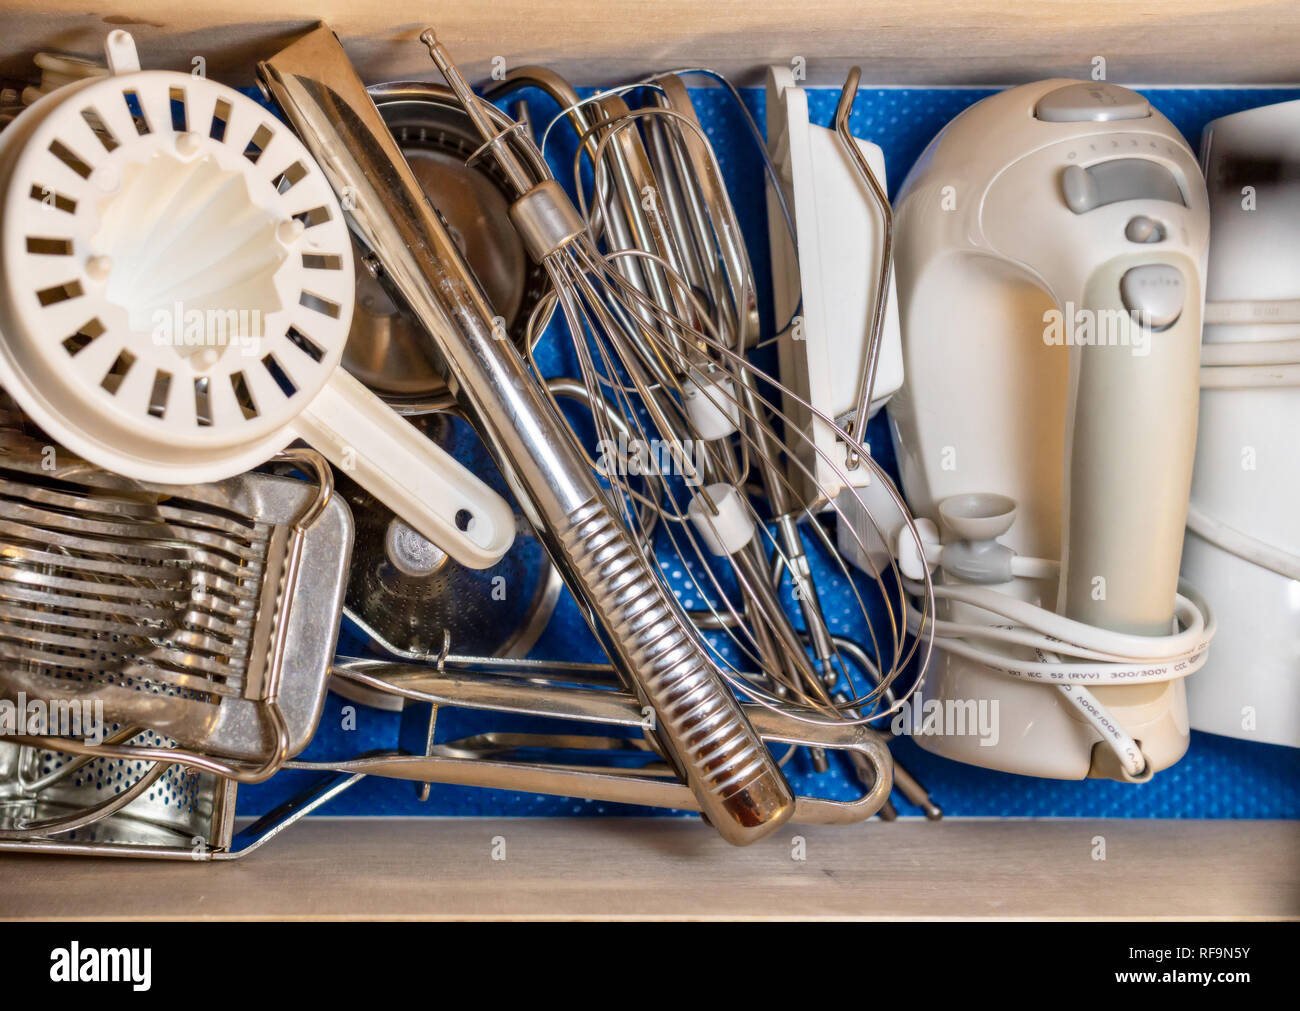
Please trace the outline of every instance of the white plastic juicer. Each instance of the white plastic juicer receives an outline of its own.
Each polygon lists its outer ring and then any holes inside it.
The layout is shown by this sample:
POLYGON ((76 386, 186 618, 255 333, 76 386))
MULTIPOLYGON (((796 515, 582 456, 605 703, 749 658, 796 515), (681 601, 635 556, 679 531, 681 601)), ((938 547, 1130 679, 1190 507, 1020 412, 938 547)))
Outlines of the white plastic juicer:
MULTIPOLYGON (((981 718, 926 722, 917 741, 933 752, 980 766, 1043 777, 1142 780, 1178 761, 1189 745, 1184 677, 1202 664, 1213 626, 1207 609, 1189 589, 1179 594, 1178 576, 1196 436, 1200 340, 1208 241, 1208 201, 1195 156, 1175 128, 1140 95, 1115 85, 1055 79, 1018 87, 982 100, 958 116, 930 144, 906 181, 896 209, 897 274, 905 379, 888 408, 906 497, 918 517, 928 517, 922 545, 940 597, 935 657, 922 692, 946 713, 981 718)), ((899 545, 914 580, 924 575, 913 543, 899 545)))

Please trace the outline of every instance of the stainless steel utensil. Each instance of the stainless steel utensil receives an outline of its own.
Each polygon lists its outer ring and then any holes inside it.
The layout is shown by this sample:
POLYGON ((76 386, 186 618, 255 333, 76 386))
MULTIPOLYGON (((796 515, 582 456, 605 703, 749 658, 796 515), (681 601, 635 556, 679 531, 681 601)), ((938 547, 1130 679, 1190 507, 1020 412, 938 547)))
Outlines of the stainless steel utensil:
MULTIPOLYGON (((657 523, 659 563, 681 581, 696 625, 715 632, 717 662, 755 699, 806 707, 808 720, 866 722, 879 718, 902 700, 890 690, 914 659, 928 656, 925 633, 910 639, 904 631, 907 602, 890 552, 867 551, 913 523, 900 495, 860 442, 806 400, 753 365, 750 351, 779 337, 760 334, 756 289, 746 245, 711 145, 680 75, 705 71, 674 71, 582 98, 561 77, 543 68, 522 66, 490 90, 497 99, 524 85, 542 89, 562 107, 542 138, 564 117, 577 133, 574 181, 586 231, 568 242, 578 295, 562 301, 588 396, 613 399, 613 411, 595 417, 601 471, 617 492, 626 520, 648 544, 657 523), (834 588, 839 629, 870 641, 867 664, 837 649, 834 626, 822 609, 822 589, 834 588), (821 525, 829 517, 840 525, 840 538, 873 580, 874 610, 855 584, 855 573, 821 525), (836 434, 829 447, 815 429, 824 426, 836 434), (810 554, 825 556, 815 577, 810 554), (837 478, 830 487, 822 481, 822 471, 837 478)), ((526 198, 560 213, 564 196, 545 176, 526 198)), ((445 71, 446 56, 435 46, 434 59, 445 71)))
POLYGON ((88 743, 65 736, 30 734, 20 738, 56 750, 134 760, 181 762, 242 781, 263 780, 311 739, 323 704, 329 663, 335 645, 352 529, 349 511, 331 492, 330 469, 316 453, 290 451, 281 458, 315 475, 316 484, 254 473, 208 485, 162 486, 126 480, 11 429, 0 432, 0 530, 7 544, 0 560, 0 699, 39 699, 49 705, 95 704, 109 726, 148 729, 171 743, 88 743))
MULTIPOLYGON (((647 738, 641 701, 620 687, 617 673, 607 665, 447 656, 437 666, 341 658, 333 669, 336 681, 351 684, 366 697, 432 705, 433 717, 455 707, 557 720, 556 732, 523 734, 495 731, 431 746, 423 755, 379 752, 339 761, 287 761, 285 769, 321 773, 289 801, 241 829, 234 824, 236 785, 232 780, 172 764, 64 754, 0 742, 0 852, 220 861, 243 858, 368 775, 521 792, 534 792, 643 806, 698 810, 698 803, 647 738), (592 723, 606 728, 605 734, 592 734, 592 723)), ((846 724, 816 727, 774 710, 754 706, 749 715, 767 743, 790 750, 800 746, 847 753, 862 777, 863 793, 848 802, 807 795, 796 797, 792 824, 851 824, 883 810, 891 789, 891 762, 883 734, 846 724)), ((928 799, 913 782, 902 776, 897 785, 919 804, 928 799)))
MULTIPOLYGON (((458 563, 396 516, 392 510, 341 472, 335 472, 338 489, 351 506, 357 529, 344 612, 390 654, 412 660, 436 658, 448 633, 458 652, 488 655, 523 655, 541 633, 558 599, 561 580, 534 537, 520 536, 501 560, 488 569, 472 569, 458 563)), ((476 128, 448 88, 427 82, 391 82, 369 86, 368 91, 426 195, 437 210, 516 346, 528 336, 530 316, 550 285, 544 269, 530 261, 507 213, 513 194, 501 170, 490 160, 467 160, 480 143, 476 128)), ((387 290, 381 266, 361 248, 357 252, 357 304, 342 365, 420 429, 478 475, 496 467, 481 444, 457 438, 455 402, 438 370, 430 341, 397 296, 387 290)))
MULTIPOLYGON (((474 418, 556 564, 606 636, 616 666, 655 716, 655 732, 715 828, 733 843, 748 843, 775 830, 793 814, 793 797, 770 752, 755 733, 700 640, 647 557, 614 510, 540 383, 529 373, 516 349, 495 332, 492 308, 427 199, 333 33, 322 25, 259 66, 262 79, 351 209, 352 224, 438 347, 450 388, 474 418)), ((524 198, 511 212, 529 223, 526 245, 546 265, 563 300, 571 297, 572 278, 550 254, 569 255, 563 247, 585 231, 580 219, 552 215, 554 206, 524 198)), ((501 164, 521 195, 532 188, 523 163, 501 164)), ((498 133, 472 97, 467 110, 482 132, 498 133)), ((460 96, 468 88, 448 64, 449 83, 460 96)))
MULTIPOLYGON (((222 861, 243 858, 365 777, 360 773, 333 772, 318 778, 285 804, 237 831, 235 820, 237 783, 227 778, 174 765, 127 758, 71 756, 58 752, 0 742, 0 852, 206 861, 222 861)), ((165 743, 153 734, 151 744, 165 743)))
MULTIPOLYGON (((439 213, 508 332, 517 345, 524 339, 527 319, 550 285, 544 269, 531 262, 507 215, 513 193, 499 168, 489 160, 467 161, 480 142, 475 127, 448 88, 427 82, 392 82, 369 86, 368 91, 422 188, 439 213)), ((447 391, 421 326, 408 315, 400 298, 388 294, 381 272, 361 249, 357 257, 357 303, 343 363, 345 368, 402 413, 421 411, 438 404, 447 391)))
MULTIPOLYGON (((129 759, 70 755, 60 752, 4 743, 0 745, 0 841, 14 841, 77 833, 81 841, 149 845, 189 843, 197 835, 204 836, 223 799, 223 779, 177 765, 129 759)), ((137 735, 140 745, 167 746, 169 742, 150 731, 137 735)))
MULTIPOLYGON (((644 735, 646 714, 639 698, 617 686, 615 669, 601 665, 448 656, 435 666, 339 657, 333 675, 370 691, 434 705, 434 720, 441 708, 456 707, 559 720, 583 725, 547 736, 492 733, 430 746, 424 755, 373 755, 346 762, 290 762, 288 767, 321 771, 360 772, 394 778, 550 794, 610 802, 700 811, 699 799, 677 780, 651 737, 644 735), (540 750, 570 754, 563 761, 516 754, 540 750), (629 769, 601 760, 616 756, 645 759, 629 769), (591 724, 607 727, 616 738, 591 734, 591 724)), ((803 824, 850 824, 874 815, 888 799, 892 783, 892 766, 885 736, 864 726, 843 723, 811 725, 788 710, 751 705, 744 707, 749 720, 766 744, 843 751, 854 759, 864 782, 864 793, 853 801, 843 802, 808 796, 796 797, 792 821, 803 824)))

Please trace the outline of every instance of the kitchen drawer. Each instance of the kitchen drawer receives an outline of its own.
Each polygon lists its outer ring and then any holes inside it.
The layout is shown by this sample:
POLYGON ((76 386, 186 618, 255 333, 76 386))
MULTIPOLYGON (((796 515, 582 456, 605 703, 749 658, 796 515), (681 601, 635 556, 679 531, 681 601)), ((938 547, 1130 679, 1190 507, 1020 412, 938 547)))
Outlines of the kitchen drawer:
MULTIPOLYGON (((1125 813, 1112 783, 1077 802, 1035 780, 1018 783, 1032 800, 1017 799, 1017 781, 984 779, 975 794, 963 775, 908 746, 907 756, 941 778, 955 776, 958 816, 933 824, 914 817, 843 828, 787 828, 756 848, 732 850, 693 819, 484 817, 525 813, 532 797, 506 804, 452 788, 432 810, 441 817, 355 817, 412 813, 409 784, 380 788, 346 817, 309 818, 243 861, 220 865, 0 856, 0 918, 323 918, 879 917, 1300 918, 1300 822, 1295 765, 1274 753, 1243 764, 1211 740, 1210 783, 1200 766, 1139 817, 1096 817, 1125 813)), ((288 6, 237 0, 220 4, 36 2, 1 0, 0 77, 26 77, 38 50, 97 57, 108 29, 129 29, 148 68, 193 69, 238 86, 251 85, 253 64, 321 18, 332 24, 367 81, 437 77, 416 37, 429 19, 476 83, 503 66, 538 62, 588 87, 628 80, 665 67, 708 66, 754 88, 769 64, 795 65, 811 84, 838 87, 850 65, 862 65, 864 88, 882 88, 877 108, 907 121, 908 102, 966 103, 944 89, 996 87, 1053 76, 1086 77, 1103 67, 1107 81, 1225 94, 1224 86, 1274 86, 1281 95, 1299 79, 1300 3, 1270 2, 1055 3, 847 0, 615 0, 608 2, 514 0, 458 5, 321 1, 308 19, 288 6)), ((929 122, 909 135, 909 160, 935 129, 929 122)), ((911 160, 889 166, 892 191, 911 160)), ((1197 102, 1163 90, 1170 104, 1197 102)), ((283 798, 268 791, 259 812, 283 798)))

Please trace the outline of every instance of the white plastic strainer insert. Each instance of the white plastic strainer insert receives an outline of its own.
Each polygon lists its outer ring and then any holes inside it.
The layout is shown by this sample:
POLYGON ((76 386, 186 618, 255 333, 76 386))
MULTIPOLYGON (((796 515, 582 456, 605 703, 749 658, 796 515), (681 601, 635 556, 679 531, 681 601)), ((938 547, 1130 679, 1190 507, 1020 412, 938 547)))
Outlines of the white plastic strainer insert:
POLYGON ((480 568, 496 563, 514 540, 513 513, 504 500, 339 367, 355 304, 352 248, 344 217, 329 183, 291 129, 254 101, 221 84, 187 74, 140 70, 131 35, 115 30, 105 43, 111 74, 63 86, 25 110, 0 136, 0 384, 56 439, 93 462, 136 479, 179 484, 225 479, 259 465, 297 438, 305 439, 460 563, 480 568))

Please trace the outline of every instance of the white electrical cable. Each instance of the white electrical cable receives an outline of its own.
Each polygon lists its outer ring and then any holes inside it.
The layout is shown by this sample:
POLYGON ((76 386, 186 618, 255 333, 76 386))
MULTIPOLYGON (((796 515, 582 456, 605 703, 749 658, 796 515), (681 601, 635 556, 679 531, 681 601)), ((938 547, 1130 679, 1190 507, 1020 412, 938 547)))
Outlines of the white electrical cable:
POLYGON ((1204 389, 1234 389, 1289 388, 1300 387, 1300 364, 1278 364, 1274 365, 1255 365, 1202 367, 1200 374, 1200 386, 1204 389))
MULTIPOLYGON (((1207 603, 1189 587, 1183 586, 1175 601, 1175 617, 1181 628, 1179 632, 1164 636, 1132 635, 1098 627, 1064 617, 1042 607, 985 587, 967 584, 939 584, 934 587, 936 597, 956 601, 1008 619, 1019 626, 1050 638, 1049 650, 1087 659, 1089 650, 1117 663, 1145 664, 1171 660, 1203 651, 1213 633, 1213 620, 1207 603)), ((962 629, 962 635, 976 635, 993 626, 949 621, 950 626, 962 629)), ((1116 682, 1132 682, 1132 677, 1119 677, 1116 682)), ((908 592, 920 585, 909 581, 908 592)), ((1151 680, 1171 680, 1167 677, 1151 680)))
POLYGON ((1207 303, 1203 323, 1208 326, 1266 326, 1277 336, 1292 338, 1261 341, 1236 341, 1205 344, 1202 349, 1201 387, 1209 389, 1239 389, 1293 387, 1300 386, 1300 340, 1292 337, 1300 323, 1300 299, 1270 301, 1259 300, 1207 303))
POLYGON ((1245 341, 1211 343, 1202 346, 1202 368, 1230 366, 1283 365, 1300 363, 1300 339, 1295 340, 1245 341))
POLYGON ((1011 570, 1013 575, 1029 579, 1045 579, 1056 578, 1059 574, 1060 567, 1058 562, 1048 559, 1042 559, 1016 555, 1011 559, 1011 570))
POLYGON ((1240 558, 1290 579, 1300 580, 1300 557, 1256 539, 1206 514, 1193 504, 1188 507, 1187 528, 1210 543, 1240 558))
MULTIPOLYGON (((1119 657, 1048 636, 1037 635, 1030 629, 1012 625, 989 625, 935 620, 933 624, 936 635, 962 642, 949 650, 990 666, 1010 676, 1024 680, 1054 683, 1069 681, 1077 683, 1108 684, 1159 683, 1186 676, 1185 662, 1199 659, 1207 644, 1203 640, 1200 648, 1179 653, 1174 657, 1148 660, 1119 657), (1043 652, 1064 652, 1074 661, 1094 661, 1068 663, 1063 660, 1033 660, 1008 656, 1005 652, 974 643, 968 640, 985 640, 1019 646, 1043 652)), ((1167 637, 1153 637, 1164 642, 1167 637)))
POLYGON ((1134 781, 1147 781, 1153 774, 1148 761, 1137 742, 1127 733, 1088 689, 1080 685, 1063 684, 1057 686, 1058 690, 1097 731, 1102 738, 1114 751, 1127 778, 1134 781))
POLYGON ((1203 318, 1203 325, 1277 325, 1300 324, 1300 299, 1258 300, 1212 301, 1206 303, 1203 318))
MULTIPOLYGON (((1161 683, 1186 677, 1203 665, 1217 625, 1206 600, 1185 585, 1175 598, 1175 619, 1180 630, 1165 636, 1134 636, 1082 623, 1030 603, 984 587, 967 584, 935 584, 934 598, 952 600, 1010 620, 1010 625, 934 620, 935 646, 981 664, 1005 676, 1056 687, 1114 751, 1129 779, 1145 779, 1148 767, 1139 747, 1086 686, 1161 683), (994 648, 992 642, 1024 647, 1034 651, 1033 660, 994 648)), ((1020 558, 1027 570, 1048 573, 1058 569, 1053 560, 1020 558)), ((908 624, 915 631, 920 625, 921 614, 909 606, 908 624)), ((909 594, 919 590, 920 584, 904 581, 909 594)))

